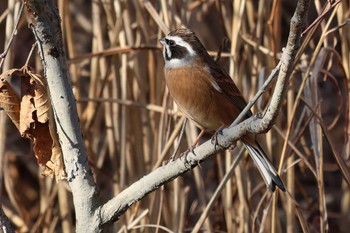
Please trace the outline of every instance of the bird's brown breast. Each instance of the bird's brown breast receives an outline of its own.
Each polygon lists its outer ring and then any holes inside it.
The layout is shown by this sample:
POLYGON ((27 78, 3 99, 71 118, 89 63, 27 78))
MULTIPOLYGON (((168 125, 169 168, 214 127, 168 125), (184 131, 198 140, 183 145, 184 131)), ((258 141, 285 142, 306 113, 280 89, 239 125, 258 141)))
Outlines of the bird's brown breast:
POLYGON ((238 115, 240 111, 228 97, 226 96, 212 84, 213 80, 208 70, 200 66, 191 66, 174 69, 165 69, 165 78, 167 86, 172 97, 179 107, 180 109, 185 115, 196 123, 198 127, 211 131, 215 131, 221 127, 230 125, 238 115))

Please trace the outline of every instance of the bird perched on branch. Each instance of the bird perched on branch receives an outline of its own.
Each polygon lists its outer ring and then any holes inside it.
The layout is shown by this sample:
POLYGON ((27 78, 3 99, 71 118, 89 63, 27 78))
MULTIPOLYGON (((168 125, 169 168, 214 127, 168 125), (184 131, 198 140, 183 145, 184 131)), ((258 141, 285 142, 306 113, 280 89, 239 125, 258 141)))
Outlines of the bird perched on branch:
MULTIPOLYGON (((171 96, 177 104, 182 112, 199 127, 202 131, 194 143, 196 146, 204 131, 215 132, 223 127, 229 126, 237 117, 247 104, 244 98, 226 71, 216 62, 211 58, 202 44, 193 31, 184 28, 180 28, 171 32, 159 41, 163 46, 163 55, 165 62, 165 80, 171 96)), ((249 134, 244 136, 240 139, 244 144, 263 177, 265 182, 270 190, 274 191, 276 186, 285 192, 285 187, 277 172, 269 160, 253 134, 249 134)), ((251 117, 253 112, 249 111, 244 118, 251 117)))

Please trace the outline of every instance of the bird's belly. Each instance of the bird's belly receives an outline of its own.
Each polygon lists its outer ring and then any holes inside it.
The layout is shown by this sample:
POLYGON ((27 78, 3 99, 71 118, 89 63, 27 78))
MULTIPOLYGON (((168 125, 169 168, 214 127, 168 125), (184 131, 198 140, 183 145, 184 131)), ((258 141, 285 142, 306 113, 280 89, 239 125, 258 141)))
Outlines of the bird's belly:
POLYGON ((197 127, 211 131, 214 131, 221 127, 222 125, 221 121, 212 106, 208 105, 203 101, 197 100, 202 98, 195 95, 194 94, 193 98, 194 99, 181 101, 182 100, 176 99, 175 101, 179 107, 182 112, 197 125, 197 127))
POLYGON ((207 82, 197 81, 204 77, 202 73, 198 72, 193 72, 192 70, 188 70, 185 75, 180 75, 180 72, 168 73, 166 75, 166 81, 170 94, 179 107, 181 111, 199 127, 199 128, 211 131, 215 131, 219 128, 227 123, 227 121, 232 122, 232 117, 227 115, 228 109, 224 112, 218 108, 218 104, 223 104, 216 102, 221 100, 216 99, 219 93, 213 93, 213 87, 207 82))

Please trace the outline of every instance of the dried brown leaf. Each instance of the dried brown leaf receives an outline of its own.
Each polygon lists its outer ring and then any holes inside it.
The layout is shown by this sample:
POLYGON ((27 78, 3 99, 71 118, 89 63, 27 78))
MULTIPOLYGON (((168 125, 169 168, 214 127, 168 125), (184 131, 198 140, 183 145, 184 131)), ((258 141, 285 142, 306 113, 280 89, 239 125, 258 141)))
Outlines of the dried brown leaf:
POLYGON ((52 151, 51 152, 53 145, 53 141, 51 137, 48 125, 48 123, 43 124, 39 122, 36 122, 34 128, 33 126, 32 135, 34 147, 33 148, 39 164, 44 165, 50 160, 52 151))
POLYGON ((45 84, 46 82, 44 78, 41 75, 35 74, 29 69, 25 69, 25 73, 31 77, 32 81, 34 81, 35 85, 34 86, 34 104, 36 111, 36 116, 38 121, 42 123, 43 123, 47 122, 49 118, 50 102, 48 99, 47 89, 45 84))
POLYGON ((34 97, 34 83, 32 82, 30 77, 26 75, 25 75, 21 77, 21 92, 20 113, 20 133, 22 137, 32 138, 31 133, 32 129, 34 125, 32 124, 35 122, 34 115, 35 108, 33 99, 34 97))
POLYGON ((45 79, 41 76, 32 72, 30 67, 23 67, 22 70, 26 76, 22 80, 22 102, 26 101, 25 106, 29 106, 25 109, 23 109, 23 115, 27 117, 23 123, 30 126, 30 135, 26 135, 32 139, 35 148, 33 148, 39 164, 45 166, 45 168, 42 174, 48 176, 54 176, 57 181, 65 178, 66 177, 64 169, 64 165, 61 151, 56 140, 52 140, 57 138, 53 135, 52 137, 52 133, 55 134, 56 130, 50 129, 55 126, 52 122, 49 122, 50 110, 50 103, 47 92, 45 79))
POLYGON ((64 169, 64 165, 57 139, 54 134, 55 141, 50 133, 55 134, 56 130, 52 129, 55 125, 51 122, 49 122, 50 108, 50 101, 48 100, 48 96, 44 78, 37 74, 33 73, 30 68, 31 67, 26 66, 19 69, 13 69, 3 73, 0 77, 0 105, 6 112, 17 127, 22 137, 26 137, 32 141, 34 146, 33 149, 36 157, 39 164, 45 167, 43 173, 44 175, 55 176, 56 180, 64 179, 66 177, 64 169), (21 87, 20 98, 15 92, 11 86, 6 80, 9 77, 20 80, 21 87))
POLYGON ((19 75, 21 74, 19 70, 17 69, 12 69, 0 75, 0 107, 2 107, 6 113, 18 129, 19 129, 20 121, 20 105, 19 98, 8 82, 5 80, 9 77, 13 75, 19 75))
POLYGON ((57 182, 58 181, 64 179, 66 179, 66 174, 64 168, 64 164, 62 154, 59 146, 55 145, 54 145, 52 149, 52 154, 51 159, 47 162, 44 170, 42 174, 46 176, 50 176, 52 177, 54 176, 57 182))

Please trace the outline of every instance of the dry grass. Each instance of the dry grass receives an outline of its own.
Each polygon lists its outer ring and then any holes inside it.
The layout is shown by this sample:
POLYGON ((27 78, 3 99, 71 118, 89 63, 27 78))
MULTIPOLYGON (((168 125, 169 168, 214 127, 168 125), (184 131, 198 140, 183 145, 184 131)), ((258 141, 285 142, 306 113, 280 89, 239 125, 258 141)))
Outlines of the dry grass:
MULTIPOLYGON (((89 158, 102 198, 107 200, 156 167, 167 161, 178 141, 177 137, 182 121, 165 88, 163 69, 163 60, 158 40, 170 30, 183 26, 193 29, 214 57, 224 38, 229 38, 230 43, 224 45, 220 62, 228 71, 245 97, 249 100, 256 93, 263 81, 278 62, 280 54, 288 36, 289 21, 296 5, 295 1, 110 1, 62 1, 58 3, 73 86, 89 158)), ((201 232, 326 232, 346 232, 350 227, 350 201, 348 168, 350 145, 347 137, 350 133, 349 120, 350 37, 349 20, 350 10, 348 1, 344 1, 333 9, 305 35, 289 86, 288 94, 276 124, 270 132, 264 135, 267 149, 287 186, 288 193, 279 193, 272 195, 268 192, 259 173, 248 156, 241 162, 218 199, 213 204, 206 219, 201 227, 201 232)), ((14 127, 0 114, 0 144, 2 189, 0 194, 3 208, 20 232, 70 232, 74 227, 74 211, 68 188, 63 182, 58 185, 51 179, 42 177, 29 143, 20 138, 14 127)), ((221 152, 182 177, 175 180, 131 207, 115 225, 111 232, 189 232, 198 224, 198 220, 239 150, 221 152)), ((18 33, 2 67, 2 72, 14 67, 21 67, 25 62, 34 41, 24 16, 19 23, 18 33)), ((4 50, 13 29, 20 1, 9 0, 0 5, 0 51, 4 50)), ((198 133, 194 126, 188 124, 185 136, 181 141, 180 151, 186 150, 198 133)), ((308 26, 320 15, 326 2, 315 0, 310 10, 308 26)), ((270 95, 268 91, 255 106, 254 112, 263 111, 270 95)), ((41 68, 39 59, 35 53, 29 63, 40 72, 41 68)))

